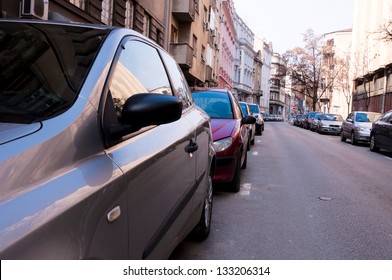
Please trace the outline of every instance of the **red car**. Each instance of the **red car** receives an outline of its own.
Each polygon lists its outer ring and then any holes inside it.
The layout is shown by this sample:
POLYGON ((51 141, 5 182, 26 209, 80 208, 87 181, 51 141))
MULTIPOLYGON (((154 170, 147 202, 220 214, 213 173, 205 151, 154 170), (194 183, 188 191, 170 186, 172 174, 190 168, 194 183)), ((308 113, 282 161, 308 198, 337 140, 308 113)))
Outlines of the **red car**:
POLYGON ((253 124, 257 121, 252 115, 244 116, 238 102, 234 97, 231 92, 225 89, 215 89, 210 89, 194 90, 192 95, 195 103, 205 111, 211 117, 211 127, 213 136, 214 146, 216 153, 216 168, 213 180, 214 183, 225 183, 231 191, 238 192, 240 188, 240 170, 246 168, 247 160, 247 151, 250 144, 249 133, 249 124, 253 124))

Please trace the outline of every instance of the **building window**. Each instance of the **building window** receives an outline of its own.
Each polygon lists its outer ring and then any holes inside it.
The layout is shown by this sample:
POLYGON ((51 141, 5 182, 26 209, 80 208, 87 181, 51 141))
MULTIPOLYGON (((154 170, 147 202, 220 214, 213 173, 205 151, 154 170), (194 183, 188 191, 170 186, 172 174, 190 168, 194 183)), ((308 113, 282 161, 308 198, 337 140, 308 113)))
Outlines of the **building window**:
POLYGON ((197 56, 197 38, 194 34, 193 36, 192 46, 193 48, 193 55, 196 56, 197 56))
POLYGON ((112 23, 112 12, 113 14, 112 0, 103 0, 102 3, 101 21, 106 24, 109 25, 113 24, 112 23))
POLYGON ((150 33, 150 22, 151 20, 149 15, 147 14, 145 14, 143 20, 144 21, 143 24, 143 35, 146 35, 144 36, 149 37, 150 33))
POLYGON ((132 2, 128 0, 126 3, 125 20, 125 27, 130 29, 133 28, 134 11, 134 7, 133 2, 132 2))
POLYGON ((178 43, 178 32, 177 28, 173 25, 171 27, 170 42, 173 43, 178 43))
POLYGON ((74 5, 83 10, 85 10, 85 2, 87 1, 83 0, 70 0, 70 3, 74 5))
POLYGON ((194 0, 194 7, 196 12, 199 13, 199 0, 194 0))
POLYGON ((205 64, 206 60, 206 49, 203 45, 202 47, 201 52, 201 60, 202 64, 205 64))

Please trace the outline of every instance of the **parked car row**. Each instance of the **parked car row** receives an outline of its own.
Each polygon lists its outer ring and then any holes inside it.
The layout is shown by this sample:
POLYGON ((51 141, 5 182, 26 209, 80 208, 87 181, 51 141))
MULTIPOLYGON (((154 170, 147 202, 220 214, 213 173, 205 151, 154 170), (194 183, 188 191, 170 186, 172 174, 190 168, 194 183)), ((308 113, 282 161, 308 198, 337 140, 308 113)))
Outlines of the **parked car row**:
POLYGON ((267 121, 284 121, 284 117, 282 115, 274 114, 267 114, 264 116, 264 120, 267 121))
POLYGON ((343 120, 342 116, 338 114, 329 114, 317 112, 309 112, 311 113, 298 114, 292 121, 293 125, 306 129, 320 133, 331 134, 339 135, 340 133, 343 120))
POLYGON ((381 113, 364 111, 355 111, 350 113, 345 120, 338 114, 326 114, 318 112, 313 112, 301 114, 298 114, 289 118, 289 123, 293 125, 321 133, 340 135, 341 142, 346 142, 348 139, 352 145, 356 145, 359 143, 368 143, 371 151, 378 151, 381 149, 392 151, 392 110, 382 115, 381 113))
POLYGON ((220 184, 230 191, 237 192, 240 190, 240 179, 241 169, 245 169, 247 165, 247 153, 250 149, 252 141, 253 129, 257 119, 251 113, 248 104, 238 101, 229 90, 212 88, 195 88, 192 93, 194 102, 210 116, 211 120, 211 126, 216 156, 216 168, 212 179, 214 184, 220 184))
POLYGON ((363 111, 357 111, 350 113, 343 123, 341 133, 341 141, 345 143, 347 139, 350 139, 350 144, 355 145, 360 142, 369 144, 370 150, 376 152, 383 148, 392 152, 392 110, 387 112, 383 115, 379 113, 363 111))

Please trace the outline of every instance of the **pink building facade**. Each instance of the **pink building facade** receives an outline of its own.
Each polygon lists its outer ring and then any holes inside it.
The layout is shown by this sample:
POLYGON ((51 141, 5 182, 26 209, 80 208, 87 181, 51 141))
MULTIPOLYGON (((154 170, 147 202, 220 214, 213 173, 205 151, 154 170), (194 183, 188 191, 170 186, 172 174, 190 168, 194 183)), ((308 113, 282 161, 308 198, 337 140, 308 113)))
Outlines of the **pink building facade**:
POLYGON ((226 0, 222 2, 222 7, 221 24, 220 28, 221 32, 220 51, 220 60, 218 83, 218 88, 226 88, 232 91, 233 89, 234 59, 235 49, 236 33, 233 19, 235 13, 234 8, 234 4, 232 0, 226 0))

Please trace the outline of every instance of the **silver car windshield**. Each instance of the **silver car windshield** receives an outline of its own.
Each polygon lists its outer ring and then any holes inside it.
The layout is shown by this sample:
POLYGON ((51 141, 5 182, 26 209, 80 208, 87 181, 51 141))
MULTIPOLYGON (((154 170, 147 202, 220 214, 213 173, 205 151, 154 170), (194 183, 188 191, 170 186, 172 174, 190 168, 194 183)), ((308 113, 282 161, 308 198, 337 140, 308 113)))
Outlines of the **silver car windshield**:
POLYGON ((87 27, 83 27, 67 25, 55 25, 39 23, 13 22, 0 22, 0 122, 15 123, 33 123, 54 117, 64 112, 71 107, 78 95, 79 90, 108 31, 103 29, 94 29, 87 27))

